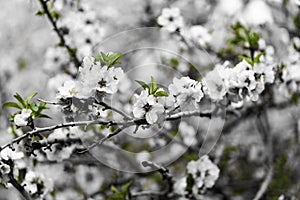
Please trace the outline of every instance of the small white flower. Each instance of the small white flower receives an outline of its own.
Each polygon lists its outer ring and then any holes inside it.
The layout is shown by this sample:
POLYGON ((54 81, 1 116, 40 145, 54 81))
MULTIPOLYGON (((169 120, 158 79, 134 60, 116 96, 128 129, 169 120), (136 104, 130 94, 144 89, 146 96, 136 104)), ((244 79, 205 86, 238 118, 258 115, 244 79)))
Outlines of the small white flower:
MULTIPOLYGON (((0 161, 0 176, 2 176, 9 173, 10 172, 10 168, 9 165, 6 164, 0 161)), ((0 179, 1 181, 1 177, 0 179)))
POLYGON ((207 93, 212 100, 222 100, 226 94, 227 92, 227 90, 224 82, 217 67, 212 71, 208 72, 205 77, 204 80, 203 84, 205 84, 207 93))
POLYGON ((262 63, 258 64, 255 64, 253 69, 255 73, 259 74, 263 79, 264 83, 273 83, 275 79, 275 73, 272 66, 270 65, 265 65, 262 63))
POLYGON ((2 150, 0 154, 2 159, 7 160, 11 159, 12 160, 18 160, 23 158, 24 157, 24 153, 22 152, 14 151, 10 148, 6 148, 2 150))
POLYGON ((188 163, 187 168, 188 173, 192 175, 194 180, 195 180, 195 185, 196 185, 198 189, 203 187, 206 188, 212 188, 214 185, 219 176, 219 172, 220 172, 219 168, 211 161, 207 155, 205 155, 200 158, 200 159, 196 161, 192 161, 188 163))
POLYGON ((299 82, 300 80, 300 69, 299 65, 295 64, 293 65, 289 65, 284 68, 283 71, 282 77, 285 82, 292 80, 297 81, 299 82))
POLYGON ((51 47, 46 50, 45 58, 44 69, 48 72, 57 72, 62 65, 68 62, 68 57, 69 57, 67 52, 64 48, 60 47, 51 47))
POLYGON ((295 4, 298 6, 300 6, 300 0, 294 0, 295 4))
POLYGON ((201 47, 207 47, 211 41, 212 39, 212 37, 208 30, 204 27, 199 25, 195 26, 192 26, 189 31, 189 34, 191 38, 195 43, 201 47))
POLYGON ((184 196, 185 196, 187 192, 186 189, 187 185, 186 181, 186 177, 182 177, 182 178, 176 180, 174 184, 174 188, 176 188, 174 192, 179 195, 184 196))
POLYGON ((162 12, 161 16, 158 17, 157 22, 159 25, 164 26, 162 27, 170 32, 174 32, 178 29, 179 29, 183 27, 183 18, 180 14, 180 10, 177 8, 164 8, 162 11, 162 12))
POLYGON ((83 165, 79 165, 76 169, 76 175, 75 177, 78 184, 87 194, 91 194, 99 190, 104 180, 103 176, 99 172, 98 168, 94 167, 85 166, 83 165))
MULTIPOLYGON (((285 197, 282 193, 278 198, 278 200, 284 200, 285 198, 285 197)), ((299 4, 300 6, 300 1, 299 4)))
POLYGON ((77 95, 79 91, 78 86, 75 81, 71 80, 68 80, 64 82, 63 86, 59 87, 58 89, 58 93, 56 97, 59 99, 64 99, 73 97, 77 95))
POLYGON ((27 109, 22 109, 21 113, 16 115, 15 115, 14 119, 14 123, 18 126, 27 126, 28 122, 28 120, 32 112, 31 110, 27 109))
POLYGON ((191 145, 195 140, 196 133, 195 129, 184 121, 183 120, 180 124, 178 129, 180 133, 183 138, 183 140, 184 144, 189 145, 191 145))
POLYGON ((177 102, 176 102, 175 106, 182 105, 191 101, 194 103, 198 102, 202 99, 204 95, 202 91, 202 85, 200 82, 193 80, 188 77, 183 77, 179 79, 178 78, 174 78, 173 81, 173 85, 172 83, 169 87, 170 95, 173 95, 176 99, 177 102))
POLYGON ((164 113, 164 107, 162 104, 158 103, 156 99, 153 95, 149 95, 147 90, 143 90, 139 96, 136 96, 136 100, 137 99, 134 105, 133 106, 133 114, 135 118, 141 118, 145 117, 147 122, 150 124, 154 124, 155 123, 161 118, 163 113, 164 113))

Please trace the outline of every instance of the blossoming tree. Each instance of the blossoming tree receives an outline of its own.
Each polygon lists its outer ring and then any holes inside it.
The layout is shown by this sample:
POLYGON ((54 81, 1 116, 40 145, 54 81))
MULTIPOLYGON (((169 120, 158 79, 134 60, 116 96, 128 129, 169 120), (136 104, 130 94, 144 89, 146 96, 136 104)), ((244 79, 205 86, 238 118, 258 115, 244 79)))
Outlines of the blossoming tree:
MULTIPOLYGON (((46 41, 39 53, 41 63, 31 63, 33 71, 44 75, 34 75, 35 85, 41 84, 37 93, 29 85, 21 92, 8 90, 9 84, 1 86, 2 119, 1 126, 0 168, 1 198, 8 199, 120 199, 289 199, 300 199, 300 185, 297 167, 299 163, 299 110, 298 103, 300 86, 300 3, 296 0, 285 1, 263 0, 243 1, 236 0, 212 1, 163 1, 157 0, 124 2, 120 0, 103 1, 37 0, 35 6, 37 16, 41 17, 43 25, 47 19, 58 42, 49 46, 46 41), (144 27, 119 34, 113 34, 128 27, 144 27)), ((11 56, 12 61, 1 62, 1 79, 8 82, 30 68, 24 60, 17 60, 18 68, 15 72, 4 67, 17 61, 11 56)), ((25 85, 29 81, 13 80, 25 85)))

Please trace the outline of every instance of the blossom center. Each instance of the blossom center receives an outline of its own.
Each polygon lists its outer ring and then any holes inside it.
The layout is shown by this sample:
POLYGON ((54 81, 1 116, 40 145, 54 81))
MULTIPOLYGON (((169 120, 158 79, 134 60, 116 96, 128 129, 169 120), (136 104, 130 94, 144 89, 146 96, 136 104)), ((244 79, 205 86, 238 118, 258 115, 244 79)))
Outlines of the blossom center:
POLYGON ((106 87, 106 83, 108 83, 102 78, 98 83, 100 87, 106 87))
POLYGON ((150 106, 148 102, 147 104, 143 106, 143 107, 146 112, 150 111, 150 110, 152 106, 151 105, 150 106))

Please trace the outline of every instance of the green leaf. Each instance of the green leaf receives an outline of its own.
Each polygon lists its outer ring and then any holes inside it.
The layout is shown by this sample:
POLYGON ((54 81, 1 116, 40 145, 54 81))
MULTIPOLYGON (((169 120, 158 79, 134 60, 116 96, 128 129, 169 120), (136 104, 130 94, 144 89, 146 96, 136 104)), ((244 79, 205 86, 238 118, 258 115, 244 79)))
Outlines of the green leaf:
POLYGON ((255 55, 254 62, 255 63, 260 63, 260 57, 265 54, 262 52, 260 52, 256 57, 255 55))
POLYGON ((132 181, 127 182, 126 184, 122 185, 121 189, 123 193, 127 194, 127 192, 129 189, 132 183, 132 181))
POLYGON ((45 12, 43 11, 37 11, 35 15, 38 16, 44 16, 45 12))
POLYGON ((20 94, 17 93, 13 96, 22 104, 23 108, 27 108, 25 107, 27 106, 25 101, 23 99, 20 94))
POLYGON ((158 87, 157 89, 157 84, 154 78, 154 77, 151 76, 151 90, 150 94, 153 94, 157 91, 158 87))
POLYGON ((186 183, 187 183, 186 189, 188 192, 192 192, 193 191, 194 181, 193 176, 190 174, 188 174, 186 179, 186 183))
POLYGON ((109 58, 110 62, 108 66, 108 68, 116 64, 121 64, 121 62, 116 62, 123 56, 122 53, 118 52, 110 55, 109 54, 109 58))
POLYGON ((160 97, 165 96, 166 97, 170 95, 165 91, 163 90, 158 90, 154 95, 156 97, 160 97))
POLYGON ((60 18, 61 14, 57 11, 53 10, 52 12, 51 10, 51 14, 52 18, 54 18, 56 20, 60 18))
POLYGON ((174 58, 171 58, 170 61, 170 65, 175 68, 177 68, 179 66, 179 62, 178 59, 174 58))
POLYGON ((15 102, 6 102, 8 103, 4 103, 2 107, 4 109, 9 107, 13 107, 18 109, 22 109, 22 107, 20 105, 15 102))
POLYGON ((30 107, 32 111, 36 113, 37 111, 38 113, 39 107, 35 104, 37 103, 34 102, 30 103, 30 107))
POLYGON ((103 61, 103 60, 101 56, 96 56, 98 55, 92 57, 94 57, 94 58, 102 63, 103 61))
POLYGON ((36 92, 31 93, 28 97, 27 97, 25 101, 26 101, 27 104, 29 104, 29 103, 33 97, 37 95, 39 93, 36 92))
POLYGON ((146 89, 144 90, 148 89, 149 94, 150 93, 150 89, 149 85, 148 85, 144 82, 142 81, 136 80, 134 80, 144 88, 142 89, 146 89))
POLYGON ((244 60, 249 63, 249 64, 253 66, 254 63, 253 62, 251 58, 243 56, 239 56, 240 59, 244 60))
POLYGON ((26 175, 27 171, 27 169, 25 168, 21 169, 19 169, 19 173, 17 179, 18 183, 22 183, 26 175))
POLYGON ((113 193, 120 193, 118 189, 113 185, 112 184, 111 188, 110 188, 113 193))
POLYGON ((293 93, 291 98, 292 102, 296 105, 298 105, 299 102, 298 95, 297 93, 293 93))
POLYGON ((42 118, 44 118, 53 119, 51 117, 45 114, 41 114, 36 117, 42 118))
POLYGON ((101 55, 104 62, 108 62, 109 60, 107 56, 104 52, 101 52, 101 55))

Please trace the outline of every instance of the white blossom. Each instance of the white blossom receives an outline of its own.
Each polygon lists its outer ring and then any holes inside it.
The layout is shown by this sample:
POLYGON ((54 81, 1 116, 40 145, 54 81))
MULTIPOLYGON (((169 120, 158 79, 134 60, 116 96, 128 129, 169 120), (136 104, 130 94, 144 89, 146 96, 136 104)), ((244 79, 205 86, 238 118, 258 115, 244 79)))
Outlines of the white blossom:
MULTIPOLYGON (((6 164, 0 161, 0 177, 4 175, 9 173, 10 172, 10 168, 9 165, 6 164)), ((0 180, 1 182, 1 177, 0 180)))
POLYGON ((211 161, 207 155, 205 155, 200 158, 200 159, 196 161, 192 161, 188 163, 187 168, 187 172, 192 175, 193 178, 198 189, 199 188, 212 188, 214 185, 219 176, 219 172, 220 172, 219 168, 211 161))
POLYGON ((27 126, 28 124, 28 120, 32 112, 31 110, 27 109, 22 109, 21 113, 20 114, 16 114, 14 118, 14 123, 18 126, 27 126))
POLYGON ((174 32, 179 29, 183 27, 183 17, 181 16, 179 8, 165 8, 162 10, 162 14, 158 17, 157 22, 159 25, 164 26, 162 27, 170 32, 174 32))
POLYGON ((178 129, 181 134, 181 135, 183 138, 183 140, 184 144, 189 145, 190 145, 195 141, 196 133, 195 129, 184 121, 183 120, 180 124, 178 129))
POLYGON ((59 99, 62 99, 71 98, 75 96, 79 93, 79 87, 77 83, 73 80, 68 80, 64 82, 63 86, 62 86, 58 88, 58 92, 56 97, 59 99))
POLYGON ((179 195, 184 196, 187 194, 186 188, 187 186, 186 178, 185 176, 181 178, 176 180, 174 184, 174 188, 176 188, 174 192, 179 195))
POLYGON ((209 30, 204 27, 200 25, 195 25, 197 26, 192 26, 189 30, 189 36, 191 40, 195 42, 195 43, 201 47, 207 47, 210 43, 212 39, 212 37, 209 31, 209 30))
POLYGON ((19 151, 13 150, 10 148, 6 148, 2 150, 0 154, 2 159, 7 160, 11 159, 12 160, 18 160, 23 158, 24 157, 24 153, 19 151))
POLYGON ((135 118, 141 118, 145 117, 147 122, 150 124, 153 124, 157 122, 161 118, 163 113, 164 113, 164 107, 162 104, 158 103, 156 98, 152 95, 149 95, 147 90, 143 90, 139 96, 136 96, 136 101, 133 106, 133 114, 135 118))
POLYGON ((173 84, 170 85, 169 88, 170 95, 172 95, 176 98, 176 102, 175 106, 182 105, 185 103, 192 101, 192 103, 196 103, 200 102, 204 95, 202 91, 202 85, 200 82, 193 80, 188 77, 183 77, 179 79, 178 78, 174 78, 173 80, 173 84))
POLYGON ((102 184, 104 180, 103 176, 99 172, 98 168, 94 167, 85 166, 83 165, 78 165, 80 166, 76 167, 76 175, 75 177, 78 184, 87 194, 91 194, 98 191, 102 184))

